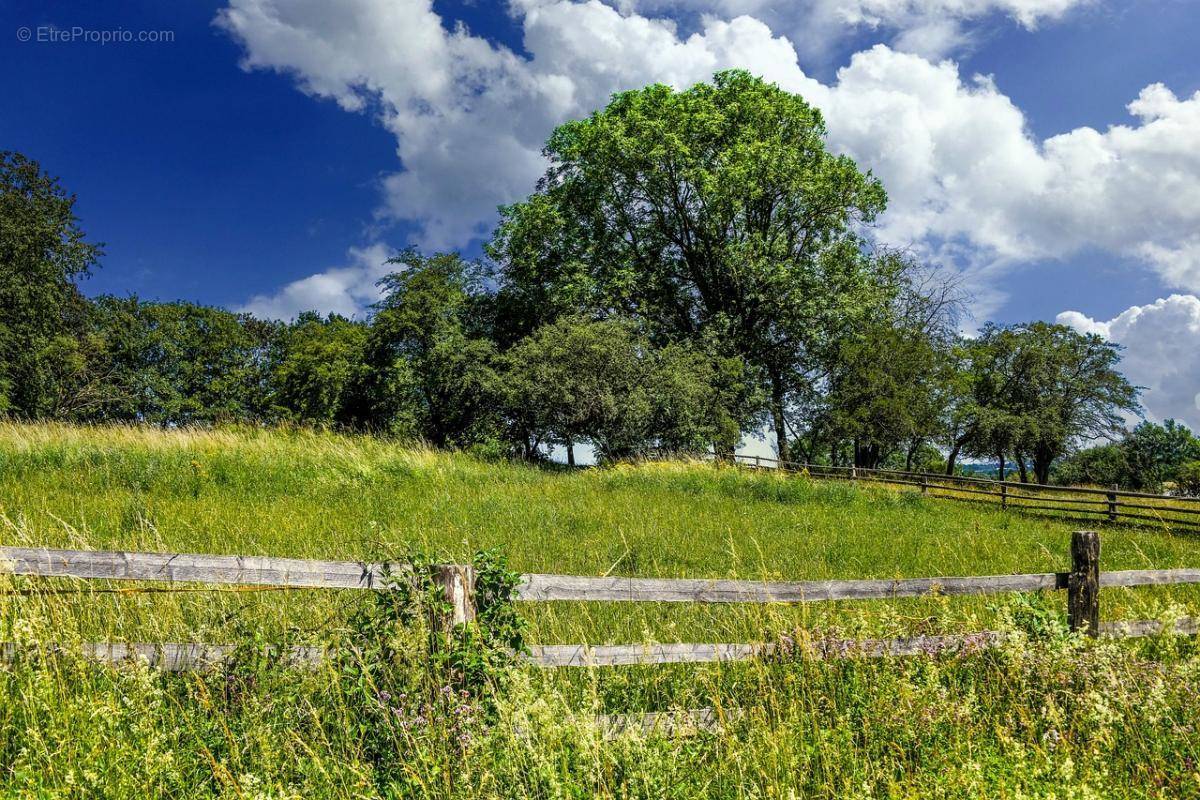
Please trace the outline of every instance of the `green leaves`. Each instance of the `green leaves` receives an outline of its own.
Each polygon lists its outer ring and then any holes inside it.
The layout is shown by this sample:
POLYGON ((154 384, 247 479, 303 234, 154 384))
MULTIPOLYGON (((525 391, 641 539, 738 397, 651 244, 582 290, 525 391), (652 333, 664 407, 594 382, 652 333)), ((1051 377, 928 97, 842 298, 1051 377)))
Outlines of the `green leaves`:
POLYGON ((496 383, 494 346, 490 338, 490 302, 481 291, 482 276, 477 264, 465 261, 455 253, 441 253, 427 257, 408 249, 389 261, 404 267, 379 281, 386 294, 377 306, 366 343, 367 383, 362 392, 363 406, 360 418, 365 425, 395 430, 405 421, 412 420, 413 432, 437 446, 458 446, 484 441, 496 433, 498 422, 494 416, 496 383))
POLYGON ((64 396, 75 385, 79 363, 73 357, 60 362, 63 351, 59 336, 82 337, 87 317, 87 302, 73 282, 88 274, 103 253, 100 246, 87 242, 74 214, 75 199, 60 186, 57 179, 43 172, 39 164, 18 153, 0 150, 0 352, 0 410, 31 417, 57 413, 64 396))
MULTIPOLYGON (((546 143, 551 165, 530 200, 507 207, 488 253, 502 265, 501 295, 519 299, 528 313, 525 333, 564 314, 627 315, 640 322, 658 342, 702 339, 709 328, 720 326, 724 351, 742 356, 762 387, 772 375, 781 404, 808 379, 819 350, 856 309, 871 303, 872 262, 861 258, 857 228, 873 220, 887 202, 881 184, 847 158, 826 152, 822 115, 801 99, 744 71, 716 73, 712 82, 679 92, 660 84, 616 95, 605 109, 559 127, 546 143)), ((737 425, 748 428, 756 410, 744 408, 737 425)))
POLYGON ((1127 433, 1119 442, 1082 449, 1056 464, 1052 473, 1055 482, 1073 484, 1119 485, 1124 488, 1154 492, 1161 492, 1173 481, 1177 492, 1196 495, 1194 484, 1195 465, 1200 464, 1200 440, 1185 426, 1170 418, 1162 424, 1144 421, 1127 433))
POLYGON ((270 358, 271 404, 283 418, 316 425, 344 424, 350 421, 353 391, 366 379, 365 349, 368 335, 367 325, 333 315, 323 319, 311 312, 300 316, 293 324, 282 331, 273 344, 270 358))
POLYGON ((1020 462, 1031 456, 1038 483, 1047 483, 1052 461, 1067 452, 1069 446, 1084 440, 1115 436, 1125 429, 1122 413, 1138 411, 1138 391, 1118 372, 1119 347, 1092 335, 1082 335, 1065 326, 1038 322, 1004 327, 989 324, 970 345, 971 396, 967 404, 969 421, 964 439, 969 451, 983 456, 1015 451, 1020 462))
POLYGON ((623 319, 591 320, 584 317, 568 317, 543 327, 511 349, 504 358, 506 410, 515 428, 512 435, 532 443, 592 441, 602 459, 611 460, 643 455, 656 446, 672 451, 697 452, 714 445, 731 449, 740 437, 740 428, 733 419, 742 372, 740 359, 718 358, 694 348, 674 344, 658 349, 631 321, 623 319))

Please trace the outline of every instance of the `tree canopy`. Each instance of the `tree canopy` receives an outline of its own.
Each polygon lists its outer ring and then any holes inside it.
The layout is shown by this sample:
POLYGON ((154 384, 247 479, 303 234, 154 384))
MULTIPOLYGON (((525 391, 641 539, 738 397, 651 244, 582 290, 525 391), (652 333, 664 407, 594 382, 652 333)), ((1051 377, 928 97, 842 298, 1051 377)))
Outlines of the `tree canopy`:
POLYGON ((984 326, 971 338, 958 332, 963 296, 948 272, 872 240, 871 225, 887 204, 882 183, 847 157, 827 149, 822 114, 803 99, 744 71, 731 70, 684 90, 658 85, 616 94, 602 110, 557 127, 546 142, 547 169, 526 200, 504 207, 484 260, 405 248, 387 261, 394 269, 379 282, 379 301, 357 319, 306 313, 287 323, 190 303, 85 296, 78 286, 102 256, 81 230, 72 197, 34 161, 16 153, 0 153, 0 415, 190 425, 242 421, 330 426, 537 459, 552 445, 591 444, 604 460, 662 451, 731 454, 744 437, 771 425, 780 458, 854 465, 955 468, 962 456, 994 459, 1044 483, 1053 466, 1087 481, 1105 475, 1141 488, 1182 482, 1200 456, 1190 433, 1173 423, 1125 428, 1138 410, 1138 391, 1120 374, 1118 346, 1047 322, 984 326))
POLYGON ((74 212, 75 198, 35 162, 16 152, 0 151, 0 412, 26 417, 64 415, 69 404, 71 389, 84 359, 78 347, 87 325, 88 307, 75 282, 88 275, 102 254, 101 246, 88 242, 74 212))
POLYGON ((1138 392, 1116 368, 1120 358, 1119 347, 1093 334, 1083 335, 1065 326, 1036 322, 1009 326, 986 325, 978 337, 965 345, 968 359, 967 395, 957 410, 960 430, 953 443, 954 453, 961 449, 974 455, 999 457, 1003 473, 1005 454, 1012 453, 1022 474, 1031 459, 1037 482, 1048 483, 1051 463, 1081 442, 1119 435, 1124 429, 1124 415, 1139 412, 1138 392))
POLYGON ((736 69, 715 75, 713 81, 680 92, 661 84, 616 95, 606 108, 555 129, 545 148, 550 167, 529 200, 502 209, 502 219, 489 251, 502 269, 502 294, 526 330, 564 313, 624 314, 641 321, 658 341, 696 340, 715 329, 731 355, 740 355, 768 389, 780 456, 787 458, 785 411, 790 396, 810 382, 821 352, 834 338, 887 296, 857 235, 856 225, 872 221, 887 200, 881 184, 847 157, 828 152, 822 115, 798 96, 736 69))

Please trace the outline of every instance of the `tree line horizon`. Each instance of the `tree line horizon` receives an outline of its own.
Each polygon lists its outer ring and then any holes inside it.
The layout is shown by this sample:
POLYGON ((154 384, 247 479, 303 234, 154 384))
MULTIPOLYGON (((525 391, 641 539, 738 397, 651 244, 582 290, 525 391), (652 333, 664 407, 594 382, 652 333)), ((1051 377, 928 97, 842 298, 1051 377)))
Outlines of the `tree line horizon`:
POLYGON ((871 226, 888 202, 883 184, 848 157, 827 151, 822 114, 799 97, 742 70, 729 70, 683 91, 659 84, 614 95, 607 107, 554 129, 544 149, 549 166, 525 200, 500 208, 499 222, 480 259, 403 249, 387 261, 397 268, 379 282, 381 297, 363 320, 308 312, 287 323, 183 301, 159 302, 107 295, 88 299, 78 287, 104 254, 81 230, 71 195, 34 160, 13 151, 0 154, 0 415, 21 419, 190 425, 227 422, 292 423, 377 433, 496 455, 544 459, 546 446, 591 443, 600 461, 658 452, 732 454, 745 434, 770 427, 779 460, 865 467, 897 466, 955 472, 960 457, 993 458, 1026 480, 1048 483, 1052 477, 1146 488, 1200 479, 1200 440, 1174 421, 1126 429, 1126 417, 1140 414, 1139 391, 1119 371, 1120 347, 1098 336, 1040 321, 1011 325, 986 324, 970 339, 958 332, 967 299, 950 273, 872 239, 871 226))

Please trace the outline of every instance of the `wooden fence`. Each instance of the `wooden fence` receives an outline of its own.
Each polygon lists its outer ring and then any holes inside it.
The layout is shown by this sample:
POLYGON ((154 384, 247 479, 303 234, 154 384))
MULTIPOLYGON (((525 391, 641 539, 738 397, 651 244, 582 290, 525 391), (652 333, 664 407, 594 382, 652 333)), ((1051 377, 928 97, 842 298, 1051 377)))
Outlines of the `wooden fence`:
MULTIPOLYGON (((1200 568, 1100 572, 1100 535, 1091 531, 1077 531, 1071 539, 1072 565, 1068 572, 981 576, 782 582, 766 581, 573 576, 549 574, 524 574, 516 595, 519 601, 751 603, 801 603, 840 600, 875 600, 933 595, 964 595, 1067 590, 1070 628, 1092 635, 1145 636, 1162 630, 1158 622, 1145 621, 1099 624, 1099 588, 1200 583, 1200 568)), ((404 574, 409 566, 340 561, 319 561, 264 557, 69 550, 0 546, 0 574, 39 577, 287 587, 299 589, 385 589, 390 575, 404 574)), ((792 650, 821 658, 848 656, 882 657, 969 650, 996 646, 1005 639, 1002 633, 987 631, 967 634, 870 640, 808 639, 799 642, 639 644, 621 645, 534 645, 526 658, 545 667, 717 662, 757 658, 792 650)), ((225 659, 233 649, 232 645, 188 643, 97 643, 84 647, 95 658, 114 662, 138 656, 167 669, 187 669, 225 659)), ((441 625, 468 624, 474 617, 474 571, 469 565, 434 566, 433 575, 452 609, 441 625)), ((325 657, 319 648, 294 648, 286 655, 297 662, 310 662, 325 657)), ((1200 620, 1186 618, 1175 625, 1176 632, 1194 635, 1200 628, 1200 620)), ((0 659, 13 657, 12 645, 0 645, 0 659)))
POLYGON ((781 470, 788 473, 807 474, 814 477, 879 483, 919 488, 922 493, 951 499, 980 501, 997 503, 1004 509, 1060 513, 1066 516, 1112 522, 1123 520, 1155 523, 1187 528, 1200 528, 1200 497, 1173 496, 1121 490, 1115 488, 1068 487, 964 476, 909 471, 821 465, 779 460, 774 458, 738 454, 734 456, 735 463, 752 468, 781 470))

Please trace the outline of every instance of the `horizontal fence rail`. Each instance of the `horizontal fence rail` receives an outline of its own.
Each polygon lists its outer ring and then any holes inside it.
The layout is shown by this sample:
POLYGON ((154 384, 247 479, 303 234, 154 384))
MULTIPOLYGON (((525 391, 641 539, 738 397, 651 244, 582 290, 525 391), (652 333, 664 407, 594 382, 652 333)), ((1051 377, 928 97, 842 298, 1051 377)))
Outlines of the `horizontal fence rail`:
POLYGON ((1113 522, 1123 519, 1200 529, 1200 497, 1165 495, 1123 490, 1115 488, 1073 487, 911 471, 823 465, 781 460, 769 457, 734 454, 733 462, 749 468, 773 469, 791 473, 805 473, 813 477, 849 480, 915 487, 925 493, 951 499, 998 502, 1003 509, 1055 512, 1113 522), (1159 501, 1154 504, 1139 501, 1159 501))
POLYGON ((268 557, 73 550, 19 547, 1 547, 0 552, 0 573, 49 577, 177 582, 306 588, 370 589, 383 587, 389 570, 401 571, 404 567, 345 561, 323 561, 268 557))
MULTIPOLYGON (((1068 589, 1068 572, 981 576, 805 581, 771 581, 580 576, 549 574, 525 574, 517 590, 517 599, 528 602, 563 601, 743 603, 785 603, 902 598, 930 595, 969 595, 1068 589)), ((403 575, 409 568, 404 564, 387 565, 347 561, 314 561, 251 556, 230 556, 77 550, 0 546, 0 574, 30 576, 276 587, 379 590, 387 587, 387 576, 403 575)), ((1200 583, 1200 568, 1101 572, 1100 586, 1113 587, 1200 583)))
MULTIPOLYGON (((931 595, 967 595, 1066 590, 1071 628, 1091 635, 1142 636, 1158 631, 1155 622, 1099 623, 1100 588, 1200 584, 1200 568, 1099 571, 1100 539, 1094 531, 1076 531, 1071 538, 1071 571, 1008 575, 812 581, 765 581, 572 576, 545 574, 523 574, 516 598, 528 602, 564 601, 734 603, 799 603, 846 600, 873 600, 931 595)), ((76 550, 0 546, 0 574, 39 577, 193 583, 304 589, 387 590, 398 576, 413 577, 410 565, 343 561, 319 561, 262 557, 76 550)), ((993 646, 1004 638, 997 631, 970 634, 863 641, 820 639, 745 644, 537 645, 525 657, 537 665, 552 667, 721 662, 784 654, 792 647, 817 656, 859 655, 866 656, 913 655, 993 646)), ((170 671, 225 660, 235 651, 231 644, 84 644, 85 653, 99 660, 122 661, 137 657, 170 671)), ((471 566, 440 565, 432 567, 434 580, 446 597, 448 612, 438 625, 466 624, 474 619, 474 572, 471 566)), ((312 648, 291 648, 281 660, 311 663, 328 655, 312 648)), ((1196 634, 1197 619, 1175 625, 1176 633, 1196 634)), ((16 651, 6 644, 0 655, 11 659, 16 651)))
POLYGON ((761 582, 742 580, 668 579, 616 577, 592 577, 536 574, 526 575, 519 589, 519 599, 529 601, 691 602, 708 603, 797 603, 842 600, 881 599, 924 596, 930 594, 961 595, 1067 589, 1067 572, 987 576, 776 582, 761 582))
POLYGON ((670 737, 685 737, 705 733, 715 733, 728 723, 737 721, 745 717, 745 710, 738 708, 715 709, 711 708, 601 715, 595 718, 606 739, 616 739, 627 733, 652 734, 670 737))
MULTIPOLYGON (((733 662, 772 657, 829 660, 856 658, 880 658, 971 653, 996 648, 1013 638, 1014 634, 997 630, 969 633, 888 638, 850 639, 825 637, 755 643, 675 643, 607 645, 535 645, 518 658, 527 664, 550 668, 591 667, 733 662)), ((234 657, 239 648, 233 644, 177 643, 85 643, 68 646, 55 644, 34 645, 0 642, 0 661, 7 662, 39 654, 74 654, 103 663, 143 662, 164 671, 178 672, 198 670, 218 666, 234 657)), ((1163 634, 1194 635, 1200 632, 1200 617, 1188 617, 1166 623, 1152 619, 1101 623, 1100 636, 1110 638, 1138 638, 1163 634)), ((317 666, 337 653, 319 646, 291 646, 281 654, 266 653, 291 666, 317 666)))

